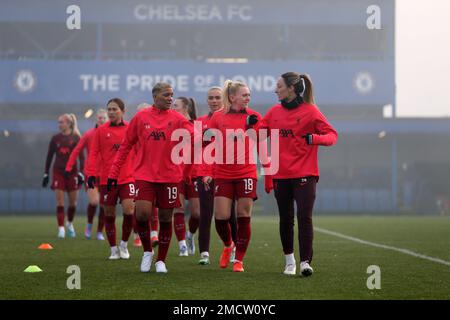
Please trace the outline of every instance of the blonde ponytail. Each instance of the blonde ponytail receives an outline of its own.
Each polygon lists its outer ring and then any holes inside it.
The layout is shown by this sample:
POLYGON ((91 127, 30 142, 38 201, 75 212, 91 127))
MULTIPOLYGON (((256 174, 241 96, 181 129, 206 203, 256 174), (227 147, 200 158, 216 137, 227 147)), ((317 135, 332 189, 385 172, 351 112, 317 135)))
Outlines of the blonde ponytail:
POLYGON ((228 113, 231 107, 231 102, 229 97, 230 95, 230 88, 231 88, 233 83, 232 80, 227 79, 224 83, 222 93, 222 98, 224 113, 228 113))
POLYGON ((224 113, 228 113, 230 111, 231 107, 231 102, 230 97, 231 95, 235 95, 240 87, 247 87, 247 85, 243 83, 238 81, 234 82, 233 81, 228 79, 224 83, 223 91, 222 93, 223 107, 224 113))
POLYGON ((69 120, 70 123, 71 133, 76 135, 79 137, 81 137, 80 131, 79 131, 77 123, 77 119, 75 115, 76 114, 71 113, 69 114, 65 114, 65 115, 69 120))

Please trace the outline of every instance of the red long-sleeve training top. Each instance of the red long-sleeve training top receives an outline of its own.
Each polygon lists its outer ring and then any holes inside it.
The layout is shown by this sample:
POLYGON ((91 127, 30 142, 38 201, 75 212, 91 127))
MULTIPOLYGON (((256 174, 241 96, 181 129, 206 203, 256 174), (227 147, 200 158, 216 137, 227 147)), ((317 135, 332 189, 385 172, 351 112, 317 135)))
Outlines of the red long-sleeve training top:
MULTIPOLYGON (((53 136, 49 144, 45 167, 45 173, 48 174, 54 155, 56 155, 54 164, 53 165, 53 172, 58 172, 64 174, 69 157, 72 151, 76 146, 80 139, 80 137, 74 134, 64 135, 60 133, 53 136)), ((84 155, 80 153, 79 157, 80 163, 80 171, 82 171, 84 166, 84 155)), ((78 169, 75 163, 70 171, 71 172, 78 172, 78 169)))
MULTIPOLYGON (((123 120, 120 124, 115 125, 110 122, 104 124, 96 129, 91 145, 91 149, 89 153, 86 169, 87 176, 100 176, 100 185, 106 185, 109 172, 115 157, 118 152, 126 134, 129 124, 123 120)), ((118 184, 124 184, 134 182, 133 173, 133 162, 134 158, 132 154, 124 160, 124 164, 117 176, 118 184)))
MULTIPOLYGON (((225 113, 223 109, 214 112, 208 124, 210 129, 218 129, 221 133, 223 139, 222 148, 222 163, 217 163, 213 164, 213 178, 226 179, 257 178, 256 169, 256 159, 253 155, 254 150, 250 150, 251 146, 256 147, 256 143, 253 139, 254 144, 250 143, 251 137, 240 134, 248 129, 247 122, 247 116, 254 114, 260 121, 261 115, 257 112, 249 108, 246 108, 239 112, 232 111, 225 113), (243 152, 238 152, 238 145, 245 146, 243 152), (227 153, 229 158, 232 161, 227 161, 227 153), (233 158, 229 153, 233 152, 233 158), (236 131, 240 129, 240 132, 236 131)), ((219 143, 217 137, 215 137, 215 143, 219 143)))
POLYGON ((139 143, 135 160, 134 175, 135 180, 140 180, 157 183, 177 183, 181 181, 183 177, 183 165, 173 163, 171 158, 172 150, 180 141, 171 141, 172 133, 178 129, 186 129, 185 133, 190 135, 192 140, 193 130, 193 124, 176 111, 171 109, 161 110, 153 106, 151 108, 143 109, 136 114, 131 121, 124 140, 109 173, 109 178, 116 178, 128 155, 135 144, 139 143))
MULTIPOLYGON (((318 145, 331 146, 337 142, 338 135, 335 129, 330 125, 325 117, 315 105, 304 103, 293 109, 289 110, 278 104, 272 107, 257 125, 258 129, 266 128, 270 130, 275 129, 279 129, 279 169, 277 173, 273 175, 273 179, 280 179, 297 178, 309 176, 319 176, 318 155, 318 145), (308 145, 304 137, 302 137, 307 134, 312 134, 313 138, 313 145, 308 145)), ((272 155, 272 162, 274 158, 272 155)))
MULTIPOLYGON (((77 158, 81 153, 82 155, 85 149, 86 151, 86 159, 89 157, 90 145, 94 136, 96 128, 92 128, 85 132, 85 133, 72 151, 69 158, 68 162, 67 162, 65 170, 69 172, 71 171, 73 166, 76 162, 77 158)), ((86 165, 85 167, 85 176, 86 174, 86 165)))

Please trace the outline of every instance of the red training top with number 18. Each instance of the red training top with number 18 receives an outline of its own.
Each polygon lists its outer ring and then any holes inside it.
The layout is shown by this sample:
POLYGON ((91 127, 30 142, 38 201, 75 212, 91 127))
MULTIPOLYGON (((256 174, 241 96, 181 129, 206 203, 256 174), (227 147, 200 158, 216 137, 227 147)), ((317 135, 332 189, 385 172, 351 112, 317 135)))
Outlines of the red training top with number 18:
MULTIPOLYGON (((213 164, 213 178, 226 179, 257 178, 256 169, 256 160, 253 155, 254 150, 250 150, 252 146, 256 147, 256 140, 250 141, 252 138, 244 134, 248 128, 247 123, 247 117, 250 115, 256 115, 259 121, 262 116, 257 112, 249 108, 246 108, 240 111, 231 110, 226 114, 223 109, 214 112, 208 124, 210 129, 218 129, 222 136, 222 163, 213 164), (234 152, 234 157, 227 162, 227 153, 234 152), (244 146, 244 150, 238 150, 239 145, 244 146)), ((216 136, 215 143, 220 143, 216 136)))

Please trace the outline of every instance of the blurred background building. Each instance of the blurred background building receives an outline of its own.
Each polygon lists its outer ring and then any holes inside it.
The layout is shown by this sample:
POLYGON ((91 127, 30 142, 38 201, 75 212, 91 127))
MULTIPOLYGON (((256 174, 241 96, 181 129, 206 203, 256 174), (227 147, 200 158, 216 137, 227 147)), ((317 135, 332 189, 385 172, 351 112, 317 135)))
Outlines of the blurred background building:
MULTIPOLYGON (((381 29, 370 29, 366 23, 372 14, 368 10, 374 1, 362 0, 278 0, 215 1, 199 0, 185 1, 141 0, 79 1, 3 0, 0 5, 0 213, 54 213, 53 192, 40 188, 48 142, 57 131, 57 116, 70 111, 77 115, 82 133, 93 125, 93 117, 86 118, 88 110, 103 107, 111 97, 120 97, 128 103, 127 120, 133 116, 137 105, 143 102, 152 103, 151 88, 157 82, 163 80, 173 83, 176 96, 192 96, 198 101, 200 114, 207 112, 205 91, 229 78, 246 82, 252 91, 252 107, 263 114, 276 103, 275 84, 279 75, 287 71, 307 72, 312 77, 318 106, 338 131, 340 136, 336 146, 319 150, 321 173, 315 210, 321 213, 352 214, 400 214, 405 213, 438 214, 448 212, 450 189, 450 119, 429 119, 399 118, 396 111, 395 2, 390 0, 375 1, 381 13, 381 29), (66 25, 68 5, 77 4, 81 10, 81 29, 69 30, 66 25)), ((276 212, 273 197, 265 194, 260 182, 258 207, 267 214, 276 212)), ((81 191, 80 203, 84 208, 85 196, 81 191)))

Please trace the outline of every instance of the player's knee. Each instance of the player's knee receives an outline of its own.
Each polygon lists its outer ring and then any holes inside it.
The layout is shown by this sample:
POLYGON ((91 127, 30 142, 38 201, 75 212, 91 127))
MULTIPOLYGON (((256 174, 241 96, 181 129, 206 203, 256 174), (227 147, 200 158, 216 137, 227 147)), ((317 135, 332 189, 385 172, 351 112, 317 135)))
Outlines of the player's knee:
POLYGON ((115 216, 115 207, 111 206, 105 206, 105 216, 115 216))
POLYGON ((237 217, 251 217, 251 213, 250 210, 238 210, 237 213, 237 217))
POLYGON ((159 212, 159 218, 160 222, 170 222, 172 221, 173 209, 160 209, 159 212))

